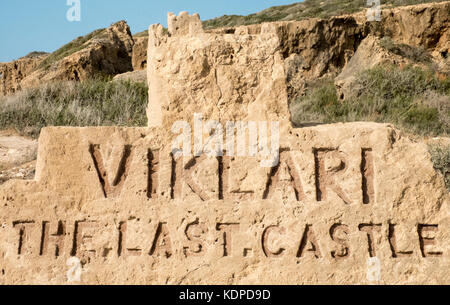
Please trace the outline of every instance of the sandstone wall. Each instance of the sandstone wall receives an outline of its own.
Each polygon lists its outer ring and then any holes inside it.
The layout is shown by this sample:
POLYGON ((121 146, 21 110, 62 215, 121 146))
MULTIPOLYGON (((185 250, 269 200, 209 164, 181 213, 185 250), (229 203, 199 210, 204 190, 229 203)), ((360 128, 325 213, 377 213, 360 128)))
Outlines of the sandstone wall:
POLYGON ((68 283, 67 271, 78 266, 83 284, 375 284, 448 284, 450 280, 447 268, 449 264, 449 194, 445 188, 442 177, 434 170, 425 145, 412 142, 388 125, 369 123, 350 123, 295 129, 282 136, 280 165, 272 169, 259 167, 258 158, 248 157, 185 157, 175 160, 171 154, 172 133, 164 129, 102 127, 98 128, 44 128, 40 138, 36 181, 9 181, 0 188, 0 261, 3 271, 0 275, 0 284, 57 284, 68 283), (380 263, 379 278, 370 278, 368 264, 374 260, 380 263), (81 264, 66 265, 70 257, 81 264))
MULTIPOLYGON (((162 25, 152 25, 149 30, 148 61, 147 75, 149 88, 149 101, 148 110, 149 126, 164 126, 169 128, 177 120, 191 121, 193 113, 198 112, 212 120, 258 120, 269 121, 277 118, 288 123, 289 116, 283 59, 278 49, 280 42, 273 24, 266 24, 259 35, 251 35, 245 32, 238 34, 228 34, 204 33, 203 30, 183 23, 187 29, 183 30, 180 24, 177 28, 178 32, 170 36, 164 35, 162 25), (191 32, 195 29, 199 32, 191 32)), ((199 16, 193 24, 198 24, 199 16)))
POLYGON ((45 82, 71 80, 80 81, 100 75, 114 75, 127 72, 132 71, 131 55, 134 42, 128 25, 123 21, 111 25, 101 37, 92 39, 86 42, 86 47, 79 51, 56 62, 49 69, 38 69, 22 81, 22 87, 33 87, 45 82))

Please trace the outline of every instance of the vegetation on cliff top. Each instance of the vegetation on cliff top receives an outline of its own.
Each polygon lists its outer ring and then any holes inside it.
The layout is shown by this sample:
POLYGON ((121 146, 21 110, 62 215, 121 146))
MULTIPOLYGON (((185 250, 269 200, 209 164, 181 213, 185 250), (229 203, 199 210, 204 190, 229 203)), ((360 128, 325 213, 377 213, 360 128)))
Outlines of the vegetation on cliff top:
POLYGON ((46 52, 38 51, 34 51, 29 53, 25 56, 21 58, 35 58, 43 56, 49 54, 46 52))
MULTIPOLYGON (((304 0, 306 1, 294 3, 289 5, 277 6, 271 7, 260 12, 245 16, 239 15, 227 15, 203 21, 203 25, 205 29, 213 29, 223 27, 231 27, 245 25, 257 24, 265 22, 301 20, 309 18, 325 18, 347 14, 351 14, 368 8, 367 4, 367 0, 304 0)), ((381 0, 381 4, 384 8, 435 2, 444 2, 449 0, 381 0)), ((146 30, 133 35, 136 37, 148 36, 148 31, 146 30)))
MULTIPOLYGON (((299 20, 310 18, 328 18, 328 17, 354 13, 367 8, 367 0, 305 0, 304 2, 300 2, 288 5, 271 7, 258 13, 247 15, 249 16, 227 15, 209 20, 203 22, 205 29, 211 29, 221 27, 229 27, 234 26, 255 24, 265 22, 299 20)), ((381 3, 384 7, 393 7, 433 2, 443 2, 448 0, 382 0, 381 3)))

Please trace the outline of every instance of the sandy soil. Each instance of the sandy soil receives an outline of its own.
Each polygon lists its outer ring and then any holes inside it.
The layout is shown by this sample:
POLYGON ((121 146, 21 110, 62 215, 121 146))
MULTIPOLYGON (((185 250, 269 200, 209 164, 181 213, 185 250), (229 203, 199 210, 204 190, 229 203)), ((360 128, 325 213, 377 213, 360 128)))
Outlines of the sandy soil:
POLYGON ((0 184, 1 184, 10 179, 33 179, 35 170, 38 142, 35 140, 21 136, 13 130, 6 130, 4 131, 0 131, 0 184))

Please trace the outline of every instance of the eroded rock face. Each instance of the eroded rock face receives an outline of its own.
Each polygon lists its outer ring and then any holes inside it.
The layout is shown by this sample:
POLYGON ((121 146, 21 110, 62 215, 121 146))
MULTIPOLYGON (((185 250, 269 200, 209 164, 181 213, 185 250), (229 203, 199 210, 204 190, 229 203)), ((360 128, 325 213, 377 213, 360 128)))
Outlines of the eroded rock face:
POLYGON ((0 96, 5 95, 12 94, 22 89, 21 83, 23 79, 31 73, 48 55, 41 54, 36 56, 27 56, 12 62, 6 63, 0 63, 0 96))
POLYGON ((173 36, 183 36, 188 34, 192 35, 193 34, 198 34, 203 33, 203 29, 199 14, 190 15, 185 10, 184 12, 180 12, 178 16, 172 13, 168 13, 168 29, 169 33, 173 36))
POLYGON ((134 42, 128 25, 123 20, 106 29, 104 34, 100 38, 96 38, 86 42, 85 48, 55 63, 48 69, 41 69, 37 70, 22 81, 22 87, 33 87, 43 82, 47 82, 57 80, 84 80, 100 74, 114 75, 127 72, 132 70, 131 58, 132 48, 134 42))
POLYGON ((390 64, 398 66, 404 66, 408 64, 415 64, 412 61, 388 51, 381 47, 379 38, 375 36, 370 35, 363 40, 355 53, 339 75, 335 79, 335 83, 338 95, 341 99, 346 99, 354 96, 358 96, 364 88, 359 88, 356 86, 358 74, 366 70, 379 65, 390 64))
MULTIPOLYGON (((204 39, 206 43, 215 36, 221 41, 227 39, 228 41, 235 40, 237 45, 253 44, 252 47, 257 48, 258 40, 250 41, 244 41, 242 37, 262 38, 261 33, 270 27, 273 38, 272 45, 269 49, 279 53, 284 66, 285 80, 288 90, 288 100, 292 101, 303 94, 308 84, 321 77, 335 77, 340 74, 356 53, 360 45, 364 41, 363 48, 359 53, 371 52, 368 56, 376 57, 375 52, 380 51, 387 53, 379 48, 368 50, 367 44, 370 39, 379 39, 386 36, 391 38, 396 43, 422 48, 431 55, 434 63, 441 73, 449 73, 449 42, 450 24, 449 20, 450 2, 443 2, 386 9, 382 10, 382 20, 378 22, 368 22, 364 12, 351 15, 341 16, 324 19, 313 18, 300 21, 278 22, 212 30, 208 31, 204 34, 198 34, 197 40, 204 39)), ((170 48, 176 41, 189 40, 190 33, 204 32, 199 28, 198 17, 184 14, 180 17, 172 14, 168 19, 179 22, 175 26, 171 26, 173 32, 170 37, 157 39, 157 47, 149 45, 149 52, 164 48, 170 48)), ((172 58, 175 63, 164 63, 172 66, 175 74, 177 62, 182 58, 172 58)), ((367 60, 360 69, 369 68, 374 65, 367 60)), ((169 57, 182 51, 175 50, 164 56, 169 57)), ((150 38, 154 40, 156 28, 154 28, 150 38)), ((188 52, 183 59, 188 60, 192 54, 188 52)), ((149 54, 149 61, 155 58, 155 53, 149 54)), ((257 60, 249 63, 255 67, 259 64, 257 60)), ((265 48, 267 43, 262 41, 260 47, 265 48)), ((248 50, 241 50, 239 55, 244 54, 248 50)), ((205 57, 214 55, 205 53, 205 57)), ((193 45, 192 50, 199 47, 193 45)), ((262 62, 262 68, 266 63, 262 62)))
MULTIPOLYGON (((198 28, 198 22, 193 15, 191 19, 184 17, 183 21, 176 26, 177 30, 176 34, 165 35, 160 26, 153 26, 149 28, 148 67, 149 92, 155 102, 155 107, 149 105, 149 123, 153 126, 152 119, 157 125, 161 123, 159 109, 178 107, 177 99, 182 99, 189 94, 189 107, 206 97, 218 104, 229 103, 246 108, 237 110, 233 115, 242 116, 247 113, 254 114, 254 110, 247 111, 246 99, 254 101, 265 85, 279 99, 279 105, 284 105, 286 100, 293 100, 304 91, 306 82, 328 74, 337 74, 345 65, 353 54, 366 31, 365 26, 352 17, 339 17, 326 20, 312 19, 296 22, 277 22, 223 29, 204 32, 198 28), (185 92, 182 86, 184 80, 193 83, 198 93, 185 92), (197 34, 192 34, 193 29, 197 29, 197 34), (269 76, 272 72, 268 70, 273 68, 273 76, 269 76), (160 82, 166 88, 161 90, 160 82), (204 94, 203 98, 196 94, 204 94), (186 20, 192 20, 189 25, 186 20), (155 89, 151 88, 153 82, 155 89)), ((268 113, 264 107, 272 107, 266 104, 258 109, 268 113)), ((171 14, 168 20, 176 18, 171 14)), ((264 99, 267 93, 259 96, 264 99)), ((272 109, 275 113, 281 109, 272 109)))
POLYGON ((148 41, 148 37, 134 37, 134 42, 132 54, 132 60, 133 70, 136 71, 142 70, 146 70, 147 64, 147 55, 148 41))
POLYGON ((382 17, 383 33, 393 38, 397 42, 415 46, 422 46, 428 49, 440 49, 448 43, 449 38, 450 14, 450 2, 443 2, 441 3, 432 3, 415 5, 395 8, 383 11, 382 17))
POLYGON ((138 82, 147 83, 147 74, 146 70, 138 70, 136 71, 128 72, 116 75, 113 79, 115 81, 125 81, 138 82))
POLYGON ((442 177, 434 170, 425 145, 412 142, 388 125, 369 123, 349 123, 294 129, 282 135, 280 165, 274 168, 261 168, 256 157, 187 157, 172 159, 170 142, 175 136, 163 128, 45 128, 41 134, 36 181, 7 181, 0 189, 1 212, 0 259, 4 271, 0 276, 1 284, 49 283, 58 284, 67 283, 68 260, 71 256, 81 272, 81 284, 352 284, 363 283, 394 284, 448 284, 450 280, 446 267, 449 263, 449 194, 445 188, 442 177))
MULTIPOLYGON (((47 82, 73 80, 80 81, 100 75, 114 75, 124 73, 133 70, 131 58, 133 46, 134 42, 128 25, 123 21, 112 25, 103 31, 99 37, 95 37, 86 42, 81 50, 76 52, 53 63, 48 67, 38 67, 37 64, 41 62, 34 59, 35 64, 28 71, 20 80, 17 85, 21 88, 27 88, 34 87, 47 82)), ((6 77, 9 77, 9 73, 6 73, 6 77)))

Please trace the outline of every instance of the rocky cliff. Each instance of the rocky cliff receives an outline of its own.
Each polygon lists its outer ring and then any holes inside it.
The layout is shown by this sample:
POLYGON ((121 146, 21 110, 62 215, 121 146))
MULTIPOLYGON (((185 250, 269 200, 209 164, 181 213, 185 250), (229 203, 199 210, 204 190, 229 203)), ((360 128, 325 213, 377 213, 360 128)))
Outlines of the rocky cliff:
POLYGON ((0 96, 14 93, 22 88, 21 83, 23 79, 36 69, 36 67, 49 55, 41 53, 29 55, 9 63, 0 63, 0 96))
POLYGON ((34 87, 47 82, 56 81, 73 80, 80 81, 100 75, 115 75, 133 70, 132 61, 132 56, 134 41, 129 27, 125 21, 120 21, 103 30, 98 30, 84 37, 80 37, 49 55, 32 58, 26 58, 10 63, 0 64, 0 70, 2 74, 2 86, 0 89, 0 95, 5 94, 14 93, 17 89, 34 87))
MULTIPOLYGON (((446 74, 450 73, 449 54, 450 42, 449 21, 450 2, 441 2, 386 9, 382 9, 382 20, 378 22, 368 22, 364 11, 350 15, 337 16, 324 19, 312 18, 299 21, 291 21, 271 22, 270 26, 278 42, 276 47, 283 60, 290 101, 303 93, 309 81, 327 75, 337 76, 356 53, 364 38, 377 39, 388 37, 396 43, 407 45, 413 48, 422 48, 429 54, 440 71, 446 74)), ((98 31, 76 51, 66 56, 53 56, 22 59, 11 63, 0 64, 1 79, 0 95, 12 93, 21 88, 36 86, 40 83, 55 80, 83 80, 97 74, 114 75, 132 71, 144 70, 147 65, 147 53, 148 37, 132 37, 128 25, 123 21, 115 24, 105 30, 98 31)), ((244 34, 256 37, 268 23, 254 25, 222 28, 204 31, 211 35, 240 35, 244 34)), ((380 48, 370 49, 364 47, 359 53, 364 52, 363 57, 378 52, 380 48)), ((343 85, 342 77, 337 89, 342 90, 343 85)), ((197 27, 201 27, 201 22, 197 22, 197 27)), ((122 78, 128 78, 125 74, 122 78)))
POLYGON ((114 75, 127 72, 132 70, 131 59, 132 49, 134 42, 129 27, 125 21, 121 21, 98 33, 82 45, 81 50, 53 62, 48 62, 46 66, 41 67, 22 80, 22 87, 32 87, 37 85, 42 82, 47 82, 57 80, 72 80, 81 81, 99 74, 108 75, 114 75))
POLYGON ((308 83, 324 76, 335 77, 344 72, 337 83, 342 92, 351 87, 351 78, 358 70, 370 68, 386 59, 394 63, 408 63, 408 59, 403 56, 382 51, 377 41, 385 37, 410 48, 421 48, 435 65, 437 70, 445 74, 449 72, 450 1, 436 4, 425 4, 383 10, 381 22, 368 22, 364 12, 321 20, 314 18, 301 21, 277 22, 204 31, 197 15, 189 16, 185 12, 178 16, 169 15, 169 33, 164 33, 162 26, 153 24, 149 30, 148 63, 149 94, 150 98, 148 111, 150 127, 173 122, 163 122, 166 113, 175 113, 182 110, 189 113, 201 110, 213 118, 224 117, 229 118, 245 109, 254 109, 248 113, 257 118, 270 119, 270 113, 285 113, 288 103, 305 92, 308 83), (220 114, 220 105, 232 103, 234 111, 220 114), (273 100, 272 95, 277 97, 277 103, 272 105, 264 104, 263 99, 273 100), (350 69, 355 65, 359 69, 350 69))

